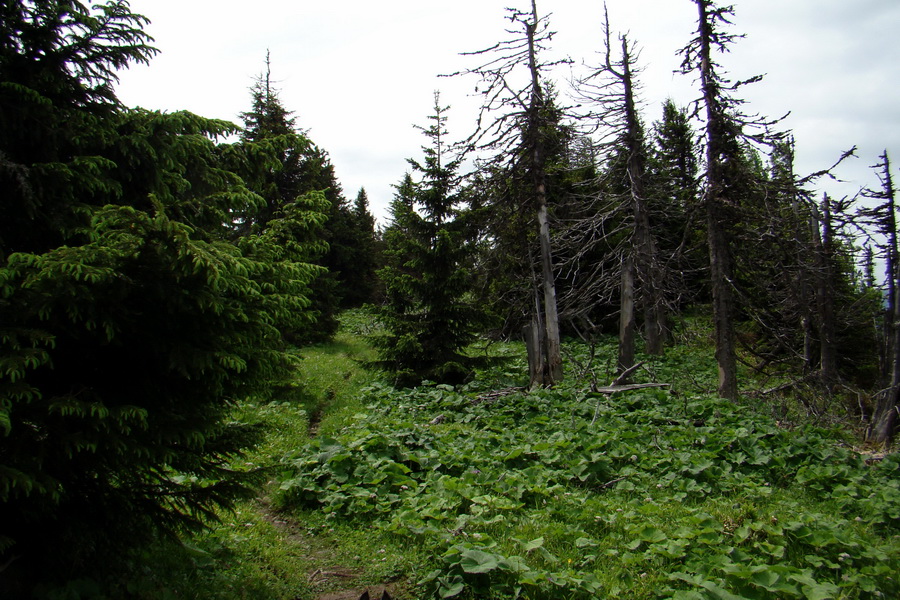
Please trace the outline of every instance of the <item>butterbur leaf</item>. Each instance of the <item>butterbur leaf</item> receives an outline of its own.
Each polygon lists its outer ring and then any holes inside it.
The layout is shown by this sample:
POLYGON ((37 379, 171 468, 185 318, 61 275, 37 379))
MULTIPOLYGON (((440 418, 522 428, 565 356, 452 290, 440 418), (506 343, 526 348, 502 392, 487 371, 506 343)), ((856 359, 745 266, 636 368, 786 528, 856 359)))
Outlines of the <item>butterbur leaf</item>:
POLYGON ((808 600, 831 600, 838 597, 840 590, 836 585, 826 582, 819 582, 814 579, 813 574, 811 570, 805 570, 800 574, 793 574, 788 578, 802 585, 802 596, 808 600))
POLYGON ((732 593, 725 589, 710 581, 705 581, 699 585, 711 593, 711 595, 718 600, 750 600, 749 598, 732 593))
POLYGON ((518 556, 512 556, 510 557, 505 557, 498 561, 498 568, 505 571, 520 573, 524 573, 529 571, 529 569, 523 558, 518 556))
POLYGON ((543 537, 540 537, 525 543, 524 548, 526 552, 530 552, 539 548, 543 546, 544 542, 545 541, 543 537))
POLYGON ((451 598, 460 594, 465 588, 465 584, 460 580, 455 580, 458 578, 454 578, 454 581, 446 583, 442 581, 438 592, 441 598, 451 598))
POLYGON ((753 573, 750 579, 751 583, 767 591, 778 593, 782 595, 789 594, 792 596, 800 596, 799 590, 794 586, 782 581, 780 576, 770 570, 763 570, 753 573))
POLYGON ((650 543, 656 543, 661 542, 667 539, 667 536, 659 529, 650 526, 646 526, 638 531, 639 540, 650 543))
POLYGON ((461 554, 460 565, 466 573, 479 574, 489 572, 498 568, 499 564, 496 556, 476 549, 466 549, 461 554))
POLYGON ((537 550, 540 554, 547 562, 554 563, 558 562, 558 558, 548 550, 542 546, 537 550))

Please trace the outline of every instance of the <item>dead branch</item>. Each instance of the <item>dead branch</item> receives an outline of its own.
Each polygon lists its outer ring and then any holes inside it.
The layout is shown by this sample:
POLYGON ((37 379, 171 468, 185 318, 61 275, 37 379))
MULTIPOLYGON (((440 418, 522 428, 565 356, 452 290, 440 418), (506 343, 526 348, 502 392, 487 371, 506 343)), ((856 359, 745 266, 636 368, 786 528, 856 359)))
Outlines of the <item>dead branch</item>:
POLYGON ((635 384, 615 385, 603 387, 599 387, 593 390, 595 392, 608 395, 620 392, 640 389, 655 388, 661 388, 670 387, 670 384, 666 383, 643 383, 641 384, 635 384))

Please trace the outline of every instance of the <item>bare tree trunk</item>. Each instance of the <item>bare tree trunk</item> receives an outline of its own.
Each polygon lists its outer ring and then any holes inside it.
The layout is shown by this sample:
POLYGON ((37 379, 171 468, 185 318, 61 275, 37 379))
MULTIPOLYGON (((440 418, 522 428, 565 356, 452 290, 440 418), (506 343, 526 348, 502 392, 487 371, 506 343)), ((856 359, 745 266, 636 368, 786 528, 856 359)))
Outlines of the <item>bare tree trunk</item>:
POLYGON ((890 384, 877 402, 868 438, 877 443, 886 444, 892 442, 897 425, 898 413, 900 409, 900 281, 900 262, 897 231, 895 197, 888 154, 885 149, 882 160, 883 173, 881 177, 883 188, 882 192, 886 207, 888 246, 886 254, 888 292, 888 304, 885 317, 886 355, 891 374, 890 384))
POLYGON ((718 97, 718 86, 712 70, 711 49, 711 18, 707 11, 707 3, 702 0, 696 0, 699 11, 699 33, 701 66, 700 75, 707 120, 707 185, 705 201, 707 218, 711 284, 713 300, 713 314, 716 347, 715 352, 718 368, 718 392, 721 397, 734 400, 738 395, 734 318, 734 301, 731 287, 733 266, 730 254, 730 245, 726 228, 726 200, 723 196, 725 186, 722 160, 729 154, 726 150, 726 118, 718 97))
POLYGON ((885 214, 887 229, 887 249, 885 253, 885 263, 888 305, 885 310, 884 326, 885 334, 885 360, 882 369, 883 375, 893 377, 894 366, 896 362, 895 357, 900 349, 895 345, 896 331, 900 325, 898 318, 898 266, 898 246, 895 197, 890 169, 890 162, 886 151, 882 156, 884 169, 882 177, 884 190, 882 192, 886 207, 885 214))
POLYGON ((632 247, 636 257, 633 263, 640 286, 644 317, 644 327, 647 353, 659 356, 663 351, 663 331, 661 327, 663 306, 661 295, 661 275, 655 267, 658 262, 655 245, 651 230, 644 185, 646 170, 641 129, 636 107, 631 67, 631 58, 626 35, 621 37, 623 71, 621 77, 624 87, 626 126, 626 136, 629 154, 628 161, 628 170, 634 214, 634 242, 632 247))
POLYGON ((532 23, 528 25, 529 64, 531 75, 531 99, 528 115, 527 134, 531 157, 530 168, 534 182, 534 194, 537 207, 537 218, 539 229, 540 254, 543 295, 543 317, 544 325, 543 345, 544 364, 542 385, 549 386, 561 380, 563 376, 561 353, 560 332, 552 258, 546 187, 545 143, 542 129, 543 121, 544 98, 540 82, 540 76, 537 66, 534 38, 538 20, 535 0, 532 0, 532 23))
POLYGON ((833 253, 831 199, 825 194, 822 205, 821 228, 817 225, 815 235, 817 267, 816 301, 819 325, 820 349, 819 365, 820 377, 827 390, 832 391, 834 384, 837 380, 837 355, 835 333, 834 301, 832 286, 833 275, 831 266, 833 253))
MULTIPOLYGON (((540 348, 528 355, 533 386, 549 386, 561 380, 563 375, 560 341, 560 330, 551 244, 546 165, 548 146, 548 131, 558 125, 558 113, 544 95, 541 84, 541 71, 556 63, 542 63, 537 54, 552 37, 547 19, 539 19, 535 0, 531 0, 531 12, 511 10, 510 21, 523 26, 523 37, 473 53, 477 55, 491 54, 491 58, 480 66, 461 72, 479 75, 484 86, 485 101, 480 110, 477 130, 464 144, 472 150, 499 149, 502 154, 494 159, 494 164, 508 170, 517 180, 516 190, 527 190, 524 205, 535 211, 538 231, 540 274, 535 280, 535 287, 541 289, 536 299, 532 324, 525 336, 540 348), (530 77, 509 76, 527 66, 530 77), (519 188, 518 175, 524 175, 525 185, 519 188), (492 124, 484 126, 482 118, 489 120, 492 124), (499 111, 501 116, 490 118, 499 111), (533 332, 536 325, 538 336, 533 332)), ((530 260, 532 266, 537 271, 537 260, 530 260)), ((532 248, 529 240, 527 247, 530 259, 532 248)))
POLYGON ((663 355, 665 313, 661 290, 662 284, 661 280, 662 276, 656 266, 658 262, 656 247, 651 232, 648 212, 643 194, 643 186, 639 185, 633 194, 635 224, 633 249, 635 256, 634 262, 640 287, 641 303, 643 307, 645 340, 647 353, 653 355, 663 355))
POLYGON ((715 353, 718 369, 718 393, 723 398, 735 400, 738 395, 735 341, 733 316, 734 312, 731 278, 732 267, 725 227, 718 210, 719 199, 715 198, 707 198, 708 237, 713 301, 713 315, 715 335, 715 353))
POLYGON ((546 198, 542 185, 538 189, 539 199, 538 217, 541 252, 544 324, 545 332, 546 371, 544 381, 544 385, 550 385, 561 380, 563 376, 561 353, 560 333, 554 275, 553 273, 549 223, 547 212, 546 198))
POLYGON ((620 305, 619 332, 618 361, 617 370, 620 375, 627 372, 635 364, 635 351, 634 347, 635 335, 634 285, 635 271, 632 256, 626 256, 623 261, 621 276, 620 305))

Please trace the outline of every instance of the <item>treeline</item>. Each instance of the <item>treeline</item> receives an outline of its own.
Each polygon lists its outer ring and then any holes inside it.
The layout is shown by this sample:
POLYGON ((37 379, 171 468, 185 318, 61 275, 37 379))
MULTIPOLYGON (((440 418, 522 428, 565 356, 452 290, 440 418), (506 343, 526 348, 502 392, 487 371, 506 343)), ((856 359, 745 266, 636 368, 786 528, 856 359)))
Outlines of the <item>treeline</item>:
POLYGON ((898 370, 895 197, 887 151, 874 168, 880 184, 850 197, 834 198, 818 186, 833 179, 842 162, 855 154, 853 147, 814 174, 796 172, 793 135, 778 120, 747 113, 740 93, 744 86, 761 83, 762 76, 733 81, 716 60, 741 37, 731 32, 734 8, 706 0, 694 0, 698 28, 680 51, 682 74, 696 82, 697 100, 684 107, 668 100, 649 124, 641 101, 637 43, 605 22, 597 37, 599 61, 569 83, 553 79, 560 61, 548 57, 553 32, 533 1, 530 11, 508 10, 508 38, 466 57, 477 64, 452 75, 473 78, 483 101, 475 129, 451 144, 443 126, 449 110, 436 101, 424 168, 413 161, 418 180, 408 175, 398 186, 385 239, 387 248, 384 362, 403 383, 439 378, 451 363, 452 381, 464 374, 462 350, 487 319, 498 336, 526 337, 533 385, 552 385, 563 377, 559 341, 561 334, 592 340, 602 333, 619 335, 618 371, 627 376, 639 347, 651 355, 663 355, 684 309, 711 306, 720 395, 734 400, 739 396, 738 364, 779 381, 778 391, 790 391, 810 405, 851 403, 869 425, 868 438, 881 444, 892 439, 897 408, 898 370), (438 270, 422 260, 426 251, 457 266, 452 291, 428 281, 438 270), (463 309, 480 309, 481 321, 456 317, 463 309), (887 265, 882 286, 875 264, 887 265))
POLYGON ((774 123, 741 113, 740 86, 719 71, 712 54, 735 41, 724 29, 732 12, 707 0, 697 0, 698 30, 682 51, 684 73, 697 78, 701 100, 688 108, 669 103, 648 127, 640 109, 634 42, 606 27, 599 38, 605 58, 569 93, 550 77, 556 63, 543 59, 553 33, 536 8, 508 13, 513 37, 470 57, 477 64, 456 75, 475 78, 484 103, 476 128, 452 142, 446 127, 448 112, 437 93, 422 153, 398 183, 387 228, 377 232, 364 189, 348 202, 325 150, 309 139, 272 84, 269 62, 253 87, 241 126, 184 112, 166 113, 123 107, 114 94, 117 70, 154 57, 143 16, 133 14, 125 0, 109 0, 93 8, 74 0, 5 1, 0 8, 0 510, 0 593, 14 597, 37 584, 65 581, 127 565, 131 551, 160 536, 200 528, 216 511, 251 493, 260 474, 232 466, 260 432, 228 418, 234 402, 290 394, 295 345, 324 340, 335 332, 340 309, 372 303, 382 323, 379 364, 400 384, 465 381, 479 362, 467 349, 478 336, 526 337, 532 386, 551 386, 564 376, 559 339, 619 332, 618 370, 627 375, 641 346, 651 354, 664 354, 682 310, 698 305, 713 305, 721 396, 738 397, 737 359, 820 397, 868 390, 872 439, 887 442, 893 433, 900 379, 900 312, 894 194, 887 152, 877 166, 881 187, 861 193, 876 201, 856 210, 853 198, 831 199, 814 188, 831 170, 804 176, 794 172, 792 139, 774 123), (875 258, 889 265, 885 289, 875 282, 875 258))

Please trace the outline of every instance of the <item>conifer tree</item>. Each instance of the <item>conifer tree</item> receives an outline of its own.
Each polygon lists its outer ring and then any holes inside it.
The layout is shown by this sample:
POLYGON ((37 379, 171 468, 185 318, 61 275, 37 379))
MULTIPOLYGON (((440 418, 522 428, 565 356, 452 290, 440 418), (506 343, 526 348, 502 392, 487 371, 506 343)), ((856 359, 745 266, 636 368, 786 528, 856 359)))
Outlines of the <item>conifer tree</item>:
POLYGON ((265 229, 269 221, 277 215, 283 206, 304 192, 313 191, 305 182, 304 164, 311 149, 312 144, 296 125, 296 118, 284 107, 272 82, 270 57, 267 52, 265 73, 259 76, 251 89, 251 110, 241 114, 244 125, 240 138, 248 146, 252 144, 274 150, 277 160, 261 171, 259 180, 251 182, 265 202, 251 208, 251 212, 240 216, 237 223, 238 234, 257 233, 265 229))
POLYGON ((376 271, 380 266, 380 251, 378 243, 374 216, 370 213, 368 197, 365 189, 361 187, 351 208, 353 245, 355 260, 346 266, 342 279, 345 281, 342 305, 346 307, 358 307, 374 301, 378 284, 376 271))
POLYGON ((448 107, 441 106, 439 94, 435 92, 434 113, 430 116, 431 124, 422 130, 431 145, 423 147, 424 161, 408 160, 414 171, 422 176, 416 183, 408 173, 399 186, 391 207, 391 222, 384 237, 386 266, 379 272, 386 289, 386 299, 379 316, 385 326, 385 334, 375 338, 380 357, 379 364, 393 374, 398 385, 415 385, 425 380, 448 383, 460 383, 470 376, 476 361, 465 354, 466 347, 474 341, 485 321, 483 314, 473 303, 469 265, 471 246, 468 242, 465 221, 458 212, 464 200, 459 196, 458 160, 449 158, 446 124, 448 107))
POLYGON ((305 258, 325 268, 311 285, 312 304, 311 311, 317 316, 315 327, 289 332, 291 339, 298 343, 327 339, 338 329, 337 314, 341 300, 340 266, 348 261, 343 257, 346 245, 341 243, 347 236, 348 222, 346 203, 326 152, 314 144, 298 126, 292 112, 285 108, 272 81, 270 57, 267 53, 265 73, 258 78, 251 90, 251 110, 241 115, 245 125, 241 135, 248 152, 274 152, 276 157, 251 183, 254 190, 265 200, 238 220, 238 234, 263 231, 269 220, 279 215, 282 208, 299 196, 315 192, 323 194, 324 206, 318 207, 328 215, 322 230, 316 233, 316 254, 305 258))
POLYGON ((0 230, 0 561, 4 566, 0 596, 29 598, 31 585, 88 576, 124 563, 131 549, 162 534, 202 527, 217 511, 251 492, 251 474, 234 470, 233 459, 255 437, 253 431, 228 419, 234 401, 250 397, 263 398, 292 371, 281 333, 309 321, 308 285, 319 269, 301 260, 310 250, 300 241, 323 222, 316 196, 296 198, 261 232, 232 243, 233 216, 263 201, 231 167, 272 164, 273 153, 247 154, 240 145, 218 145, 212 140, 238 133, 233 125, 184 113, 163 113, 124 109, 113 94, 116 70, 153 56, 140 16, 131 12, 126 1, 109 1, 92 8, 71 0, 4 3, 0 31, 0 181, 5 194, 0 230))
POLYGON ((696 139, 687 109, 679 108, 670 98, 664 103, 662 118, 653 125, 649 167, 649 193, 654 232, 659 244, 659 254, 666 257, 666 272, 668 276, 667 303, 674 309, 702 296, 703 285, 701 272, 708 266, 708 257, 703 251, 702 218, 699 214, 699 169, 696 151, 696 139))

